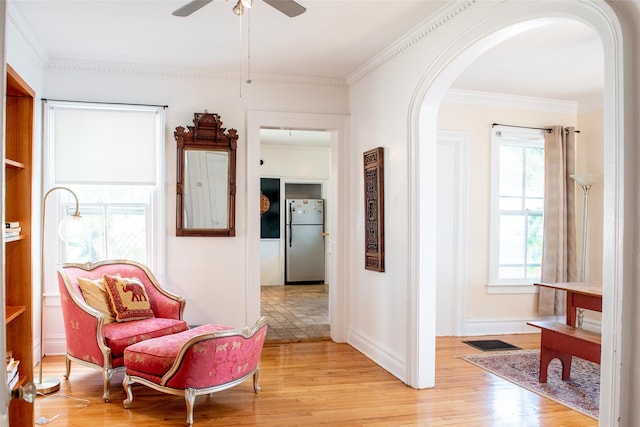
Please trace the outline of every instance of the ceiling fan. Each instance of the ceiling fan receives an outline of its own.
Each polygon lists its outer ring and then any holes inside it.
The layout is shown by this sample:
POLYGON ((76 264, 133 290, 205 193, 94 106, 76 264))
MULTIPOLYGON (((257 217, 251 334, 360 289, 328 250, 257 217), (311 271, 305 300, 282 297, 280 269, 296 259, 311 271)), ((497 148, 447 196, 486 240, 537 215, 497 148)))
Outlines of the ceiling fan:
MULTIPOLYGON (((263 1, 289 17, 295 17, 305 12, 306 8, 292 0, 263 0, 263 1)), ((172 15, 181 17, 185 17, 190 15, 213 1, 214 0, 193 0, 172 12, 172 15)), ((243 15, 245 8, 251 8, 253 0, 238 0, 232 11, 238 15, 243 15)))

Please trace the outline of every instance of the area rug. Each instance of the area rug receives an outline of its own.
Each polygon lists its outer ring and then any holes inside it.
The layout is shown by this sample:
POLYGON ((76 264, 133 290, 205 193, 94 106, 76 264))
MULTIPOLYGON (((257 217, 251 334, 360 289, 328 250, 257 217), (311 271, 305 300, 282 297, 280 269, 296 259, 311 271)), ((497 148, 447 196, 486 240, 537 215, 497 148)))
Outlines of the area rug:
POLYGON ((593 418, 598 419, 599 415, 600 371, 600 365, 573 356, 570 380, 565 382, 561 380, 562 365, 558 359, 554 359, 549 365, 548 376, 548 382, 544 384, 539 383, 539 350, 527 350, 525 351, 511 351, 500 353, 467 355, 461 357, 465 360, 519 386, 550 399, 593 418))
POLYGON ((516 350, 520 350, 520 348, 508 343, 501 340, 475 340, 471 341, 462 341, 466 344, 483 351, 497 351, 516 350))

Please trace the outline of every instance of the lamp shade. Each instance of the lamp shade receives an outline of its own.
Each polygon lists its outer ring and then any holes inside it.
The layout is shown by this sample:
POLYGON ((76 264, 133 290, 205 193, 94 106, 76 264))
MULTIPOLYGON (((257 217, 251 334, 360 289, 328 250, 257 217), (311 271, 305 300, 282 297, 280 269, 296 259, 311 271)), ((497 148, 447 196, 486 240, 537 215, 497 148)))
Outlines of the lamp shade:
POLYGON ((58 234, 61 240, 67 242, 79 242, 88 240, 89 232, 89 228, 86 220, 85 220, 79 215, 68 215, 60 223, 58 227, 58 234))
POLYGON ((586 185, 590 186, 600 182, 602 179, 602 174, 592 174, 586 173, 584 174, 578 174, 570 175, 570 177, 580 185, 586 185))

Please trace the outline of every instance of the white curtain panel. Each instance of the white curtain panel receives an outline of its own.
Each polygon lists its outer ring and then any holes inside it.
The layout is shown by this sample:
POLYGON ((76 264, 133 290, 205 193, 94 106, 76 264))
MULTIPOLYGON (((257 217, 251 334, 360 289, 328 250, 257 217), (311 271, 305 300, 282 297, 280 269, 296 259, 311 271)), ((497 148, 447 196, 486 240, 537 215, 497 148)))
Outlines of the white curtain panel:
MULTIPOLYGON (((545 132, 545 186, 543 243, 541 273, 541 282, 569 282, 577 280, 576 254, 575 206, 575 183, 570 177, 575 171, 575 127, 565 128, 561 126, 551 126, 552 132, 545 132)), ((560 316, 565 314, 566 308, 566 293, 562 291, 541 287, 539 297, 539 314, 560 316)))

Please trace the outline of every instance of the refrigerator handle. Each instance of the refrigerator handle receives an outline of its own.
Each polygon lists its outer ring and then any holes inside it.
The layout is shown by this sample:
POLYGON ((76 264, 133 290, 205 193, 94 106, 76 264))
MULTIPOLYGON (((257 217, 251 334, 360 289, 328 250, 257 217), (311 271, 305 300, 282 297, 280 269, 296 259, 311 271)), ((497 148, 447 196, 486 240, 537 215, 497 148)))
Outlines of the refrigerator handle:
POLYGON ((289 239, 289 243, 288 241, 289 247, 292 247, 292 218, 293 214, 292 209, 292 204, 290 201, 288 206, 289 212, 289 225, 288 223, 289 229, 289 234, 288 232, 289 239))

